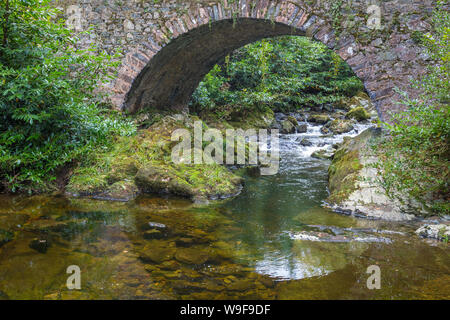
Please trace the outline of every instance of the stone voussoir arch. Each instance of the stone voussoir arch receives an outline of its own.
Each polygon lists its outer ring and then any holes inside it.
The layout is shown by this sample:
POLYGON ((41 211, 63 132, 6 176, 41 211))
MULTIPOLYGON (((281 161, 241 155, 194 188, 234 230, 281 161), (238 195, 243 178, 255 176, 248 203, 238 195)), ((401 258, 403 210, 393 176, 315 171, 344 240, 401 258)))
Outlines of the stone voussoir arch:
POLYGON ((392 1, 358 0, 225 0, 218 1, 186 0, 158 1, 138 0, 73 0, 59 2, 64 6, 69 26, 80 31, 94 24, 93 34, 82 37, 81 46, 94 42, 102 48, 111 51, 120 45, 124 53, 115 80, 107 87, 112 93, 111 101, 119 109, 134 112, 149 105, 161 108, 185 108, 191 95, 203 77, 214 65, 234 50, 246 44, 265 38, 283 35, 294 35, 307 36, 322 42, 335 51, 347 62, 363 82, 381 117, 385 117, 389 111, 396 111, 401 107, 395 103, 399 96, 393 89, 397 87, 415 94, 410 85, 411 79, 418 79, 424 73, 430 57, 423 53, 414 38, 415 33, 431 30, 430 15, 434 7, 434 1, 424 0, 396 0, 392 1))

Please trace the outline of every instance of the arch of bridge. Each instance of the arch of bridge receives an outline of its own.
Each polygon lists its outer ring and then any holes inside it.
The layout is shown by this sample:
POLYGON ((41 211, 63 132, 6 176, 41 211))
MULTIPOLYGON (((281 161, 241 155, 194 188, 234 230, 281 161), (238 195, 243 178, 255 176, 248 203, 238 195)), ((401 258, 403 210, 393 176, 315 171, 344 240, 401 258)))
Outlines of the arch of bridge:
POLYGON ((403 0, 387 1, 365 0, 223 0, 219 1, 191 0, 178 0, 155 2, 140 0, 60 0, 57 4, 63 7, 68 25, 72 28, 81 31, 93 26, 92 32, 81 36, 80 47, 94 43, 102 49, 112 52, 118 48, 122 50, 121 63, 114 80, 106 88, 112 92, 111 102, 117 107, 132 112, 149 105, 161 108, 184 108, 196 87, 206 73, 232 51, 248 43, 264 38, 285 35, 298 35, 310 37, 322 42, 335 51, 348 63, 363 82, 371 98, 375 103, 381 116, 401 108, 396 103, 398 96, 393 89, 397 87, 414 93, 410 86, 410 80, 419 78, 424 72, 430 58, 420 50, 414 39, 415 33, 430 30, 430 17, 434 4, 429 0, 403 0), (336 2, 340 4, 339 13, 333 9, 336 2))

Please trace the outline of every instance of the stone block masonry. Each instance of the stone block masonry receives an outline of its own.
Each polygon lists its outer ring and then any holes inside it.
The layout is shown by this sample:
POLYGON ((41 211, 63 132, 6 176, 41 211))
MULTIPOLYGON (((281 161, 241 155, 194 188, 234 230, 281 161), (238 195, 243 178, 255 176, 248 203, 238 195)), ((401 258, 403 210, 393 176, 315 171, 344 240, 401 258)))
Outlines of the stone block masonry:
POLYGON ((324 43, 339 54, 353 69, 362 80, 381 117, 387 118, 389 111, 396 112, 402 107, 396 104, 398 97, 393 88, 398 87, 415 94, 410 87, 410 79, 420 79, 430 61, 415 42, 414 33, 431 30, 430 19, 435 1, 425 0, 398 0, 394 1, 358 0, 277 0, 229 0, 215 1, 193 0, 59 0, 54 3, 63 9, 68 26, 79 32, 92 27, 92 32, 81 36, 80 47, 95 44, 111 53, 118 49, 122 50, 120 67, 114 71, 117 75, 106 89, 112 93, 111 102, 118 108, 132 112, 147 106, 166 108, 185 109, 191 95, 205 74, 217 63, 234 50, 244 45, 264 38, 285 35, 308 36, 324 43))

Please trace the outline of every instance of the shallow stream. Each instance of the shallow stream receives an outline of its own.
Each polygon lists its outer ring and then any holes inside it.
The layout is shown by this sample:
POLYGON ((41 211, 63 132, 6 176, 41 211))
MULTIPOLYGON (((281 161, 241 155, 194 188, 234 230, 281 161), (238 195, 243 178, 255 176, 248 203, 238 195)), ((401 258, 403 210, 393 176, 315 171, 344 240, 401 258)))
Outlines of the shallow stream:
MULTIPOLYGON (((397 223, 363 219, 337 214, 322 206, 327 196, 327 168, 330 161, 311 158, 312 152, 341 141, 343 136, 325 137, 320 134, 320 126, 310 126, 307 133, 282 136, 280 146, 281 161, 279 174, 272 176, 248 177, 242 193, 235 198, 205 205, 193 204, 188 200, 150 196, 142 196, 129 203, 58 197, 0 195, 0 299, 253 299, 450 299, 450 251, 446 244, 420 239, 413 233, 418 223, 397 223), (66 269, 72 265, 80 266, 81 273, 81 290, 68 290, 66 269), (367 289, 367 268, 372 265, 379 265, 381 273, 381 289, 367 289), (314 144, 304 148, 299 142, 304 136, 314 144)), ((359 132, 365 126, 357 126, 359 132)))

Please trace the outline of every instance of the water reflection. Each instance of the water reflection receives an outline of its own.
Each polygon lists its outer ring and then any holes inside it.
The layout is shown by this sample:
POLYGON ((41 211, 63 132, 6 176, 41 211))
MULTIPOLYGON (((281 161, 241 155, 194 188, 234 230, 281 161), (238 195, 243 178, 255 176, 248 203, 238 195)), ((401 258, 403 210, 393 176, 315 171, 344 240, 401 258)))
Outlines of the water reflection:
MULTIPOLYGON (((0 194, 0 298, 27 299, 290 299, 301 298, 316 299, 379 298, 449 298, 450 261, 448 247, 442 243, 433 247, 411 235, 415 226, 359 219, 339 215, 321 207, 321 201, 326 197, 327 161, 305 157, 305 150, 298 146, 295 135, 284 137, 281 144, 281 169, 279 175, 248 179, 244 191, 239 197, 209 205, 196 205, 184 199, 153 197, 142 197, 128 203, 54 197, 13 197, 0 194), (381 290, 369 291, 365 286, 367 265, 378 264, 383 271, 383 286, 381 290), (69 291, 65 286, 67 277, 66 268, 73 264, 80 266, 82 273, 82 291, 69 291), (397 233, 381 233, 377 230, 393 230, 397 233), (359 241, 362 237, 371 237, 369 242, 359 241), (314 241, 307 241, 304 235, 318 239, 314 241), (373 241, 387 237, 391 242, 373 241)), ((323 143, 313 127, 307 134, 316 143, 323 143)))

